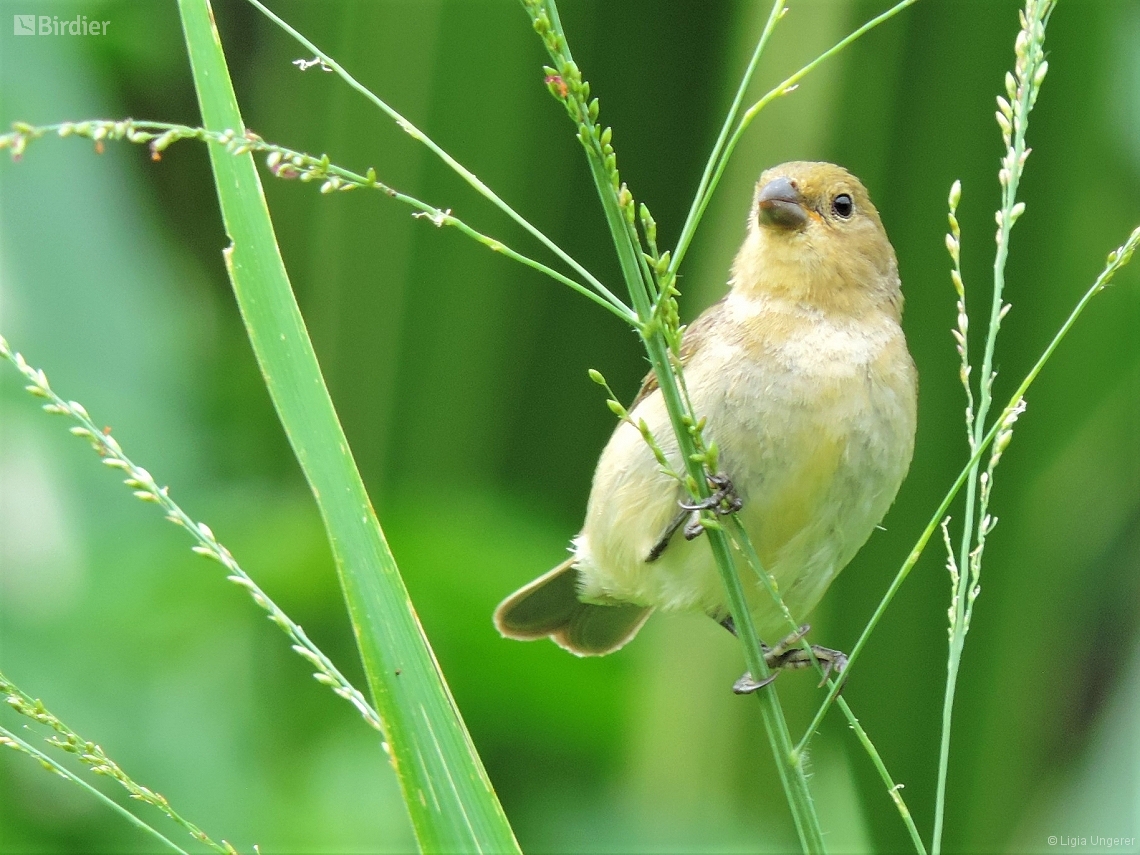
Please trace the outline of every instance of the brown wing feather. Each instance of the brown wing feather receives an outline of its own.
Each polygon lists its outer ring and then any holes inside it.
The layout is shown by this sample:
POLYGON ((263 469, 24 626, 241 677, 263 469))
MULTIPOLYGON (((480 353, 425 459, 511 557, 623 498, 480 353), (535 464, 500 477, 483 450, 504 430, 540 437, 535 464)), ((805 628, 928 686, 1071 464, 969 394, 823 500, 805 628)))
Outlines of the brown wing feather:
MULTIPOLYGON (((708 338, 703 334, 718 322, 723 314, 725 297, 708 307, 692 324, 686 327, 683 334, 680 352, 681 362, 684 366, 699 348, 700 342, 708 338)), ((645 378, 639 391, 629 409, 633 409, 659 387, 655 372, 650 371, 645 378)))

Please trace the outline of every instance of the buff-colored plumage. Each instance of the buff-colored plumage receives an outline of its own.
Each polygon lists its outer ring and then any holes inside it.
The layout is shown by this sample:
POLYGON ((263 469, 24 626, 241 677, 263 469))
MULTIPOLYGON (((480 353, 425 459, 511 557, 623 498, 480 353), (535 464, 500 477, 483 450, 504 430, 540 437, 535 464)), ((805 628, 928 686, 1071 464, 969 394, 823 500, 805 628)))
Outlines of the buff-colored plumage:
MULTIPOLYGON (((864 187, 845 170, 832 164, 795 162, 772 168, 760 176, 744 243, 733 263, 729 294, 692 323, 684 337, 685 376, 696 414, 707 417, 706 435, 720 448, 720 465, 744 503, 739 516, 794 617, 804 618, 885 515, 910 465, 915 430, 917 377, 900 325, 902 302, 895 255, 864 187)), ((569 560, 508 598, 495 613, 502 634, 517 638, 549 637, 578 655, 606 654, 630 640, 653 610, 700 610, 719 620, 728 615, 722 584, 704 536, 688 541, 677 531, 656 560, 648 560, 686 497, 677 482, 664 475, 638 431, 624 423, 618 426, 598 462, 584 525, 569 560)), ((631 414, 634 421, 645 420, 677 470, 681 468, 662 396, 649 379, 631 414)), ((762 637, 782 637, 785 626, 765 589, 744 575, 746 594, 762 637)))

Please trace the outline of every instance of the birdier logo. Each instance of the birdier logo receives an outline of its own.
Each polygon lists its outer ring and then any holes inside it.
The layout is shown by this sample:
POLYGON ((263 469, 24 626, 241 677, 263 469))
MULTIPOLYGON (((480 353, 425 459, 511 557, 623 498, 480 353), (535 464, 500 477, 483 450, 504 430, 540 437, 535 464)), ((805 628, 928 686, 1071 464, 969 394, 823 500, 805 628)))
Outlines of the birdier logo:
POLYGON ((107 34, 110 21, 88 20, 86 15, 77 15, 72 19, 61 19, 57 16, 26 14, 14 14, 13 19, 13 35, 45 35, 98 36, 107 34))

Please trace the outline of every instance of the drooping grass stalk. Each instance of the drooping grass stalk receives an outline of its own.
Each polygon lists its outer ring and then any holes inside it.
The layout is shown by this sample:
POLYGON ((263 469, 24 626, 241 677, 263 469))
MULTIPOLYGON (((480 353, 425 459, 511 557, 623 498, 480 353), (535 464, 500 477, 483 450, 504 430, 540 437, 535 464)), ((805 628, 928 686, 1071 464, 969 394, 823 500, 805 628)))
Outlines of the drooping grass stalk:
POLYGON ((275 24, 302 45, 352 88, 361 94, 397 123, 400 128, 414 139, 422 143, 481 195, 497 207, 550 250, 618 309, 629 312, 629 308, 599 280, 535 226, 520 214, 473 173, 455 159, 421 130, 392 107, 353 77, 348 71, 299 32, 269 9, 259 0, 247 0, 275 24))
MULTIPOLYGON (((93 773, 116 781, 129 793, 131 798, 153 806, 185 830, 196 840, 223 855, 236 855, 236 850, 225 840, 217 843, 198 827, 184 818, 174 810, 164 796, 137 783, 109 758, 99 745, 84 739, 48 710, 40 700, 32 698, 0 673, 0 694, 14 711, 52 729, 58 736, 45 739, 49 744, 74 756, 93 773)), ((14 741, 6 743, 28 753, 50 769, 58 772, 68 779, 84 785, 131 818, 135 824, 156 835, 175 850, 183 851, 143 821, 89 785, 22 741, 17 741, 9 731, 0 727, 0 743, 6 738, 14 741)))
MULTIPOLYGON (((972 397, 967 399, 966 426, 971 435, 971 451, 975 450, 983 437, 995 379, 994 356, 1001 321, 1010 308, 1004 301, 1005 271, 1012 227, 1025 209, 1025 203, 1016 201, 1019 182, 1029 151, 1024 143, 1029 117, 1048 69, 1043 48, 1046 28, 1055 0, 1026 0, 1016 41, 1014 72, 1006 75, 1006 98, 998 96, 997 119, 1006 148, 999 172, 1003 204, 998 212, 992 298, 977 394, 977 413, 973 412, 972 397)), ((1003 414, 985 473, 979 473, 980 459, 972 465, 967 479, 962 531, 957 569, 950 558, 954 588, 950 613, 948 666, 943 708, 932 846, 934 855, 941 853, 954 700, 963 650, 973 606, 980 591, 981 560, 986 538, 997 521, 987 513, 996 466, 1004 449, 1012 437, 1012 426, 1024 404, 1020 400, 1016 406, 1003 414)), ((968 359, 965 351, 964 289, 958 327, 963 360, 968 359)), ((956 271, 958 267, 958 237, 953 234, 948 241, 956 271)), ((969 366, 966 362, 964 381, 969 387, 969 366)), ((957 291, 961 276, 953 281, 957 291)))
POLYGON ((669 266, 669 271, 675 275, 686 253, 698 226, 736 146, 748 127, 765 106, 777 99, 792 92, 803 78, 828 59, 836 55, 868 32, 896 15, 918 0, 903 0, 858 28, 773 88, 747 110, 727 140, 723 142, 725 132, 734 120, 760 52, 775 24, 785 12, 783 0, 776 0, 773 9, 742 84, 730 109, 721 133, 707 163, 669 266))
POLYGON ((171 850, 182 855, 190 855, 186 851, 141 819, 47 755, 4 727, 0 725, 0 747, 8 747, 34 759, 47 771, 54 773, 85 789, 97 799, 122 816, 133 825, 155 838, 171 850))
MULTIPOLYGON (((211 145, 209 151, 224 224, 232 244, 223 254, 246 329, 273 403, 320 509, 366 674, 417 840, 423 851, 519 852, 517 843, 432 652, 370 502, 329 395, 282 260, 251 153, 235 155, 211 145)), ((246 134, 208 0, 180 0, 179 7, 204 126, 210 131, 246 134)))
POLYGON ((414 217, 424 218, 437 227, 450 226, 490 249, 537 271, 571 288, 629 324, 637 319, 630 308, 609 301, 604 296, 542 263, 522 254, 500 241, 476 230, 451 213, 390 187, 377 179, 375 170, 370 168, 362 175, 332 163, 326 154, 318 157, 269 142, 250 132, 238 136, 231 130, 217 132, 185 125, 148 121, 95 119, 34 126, 21 122, 15 123, 11 132, 0 136, 0 151, 9 150, 14 160, 21 158, 29 143, 49 134, 91 139, 98 145, 118 140, 148 145, 156 161, 175 140, 192 139, 224 146, 230 154, 239 155, 249 152, 266 155, 266 163, 272 174, 281 179, 320 182, 320 192, 327 194, 361 188, 376 190, 415 209, 414 217))
MULTIPOLYGON (((21 353, 12 351, 4 337, 0 334, 0 356, 16 367, 30 384, 25 387, 31 395, 48 400, 42 407, 46 412, 68 416, 79 424, 69 430, 72 434, 87 440, 106 466, 119 470, 125 475, 124 482, 140 500, 158 505, 165 513, 167 520, 187 531, 195 542, 192 551, 216 561, 226 569, 229 580, 245 589, 257 605, 266 611, 270 620, 289 636, 294 650, 316 668, 314 678, 353 705, 368 724, 378 730, 382 729, 379 715, 359 690, 355 688, 331 661, 308 637, 301 626, 292 620, 254 581, 215 537, 211 529, 204 523, 194 521, 170 496, 168 487, 160 487, 151 474, 129 458, 109 431, 99 429, 80 403, 64 399, 52 389, 44 372, 29 365, 21 353)), ((0 691, 4 690, 0 676, 0 691)))

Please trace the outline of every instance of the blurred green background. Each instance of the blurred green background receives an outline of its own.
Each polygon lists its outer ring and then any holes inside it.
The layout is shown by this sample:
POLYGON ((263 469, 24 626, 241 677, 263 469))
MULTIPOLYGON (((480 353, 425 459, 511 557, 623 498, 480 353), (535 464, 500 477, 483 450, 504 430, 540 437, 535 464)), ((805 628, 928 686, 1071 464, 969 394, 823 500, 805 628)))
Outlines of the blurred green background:
MULTIPOLYGON (((506 593, 559 561, 580 522, 594 461, 614 422, 586 369, 596 367, 629 398, 647 367, 633 333, 578 295, 447 230, 437 230, 379 194, 318 195, 315 187, 265 179, 282 250, 341 418, 424 625, 524 850, 534 852, 788 851, 795 839, 754 703, 727 691, 742 666, 738 644, 704 617, 657 616, 620 655, 578 661, 549 643, 507 643, 493 631, 489 613, 506 593)), ((414 843, 377 735, 308 673, 281 635, 216 566, 191 555, 185 535, 138 502, 0 366, 0 668, 215 837, 265 852, 405 852, 414 843)), ((223 235, 204 149, 180 142, 154 164, 143 147, 43 139, 18 163, 0 162, 0 331, 174 493, 359 684, 363 682, 320 522, 259 378, 222 268, 223 235)), ((1051 851, 1048 838, 1140 837, 1140 266, 1098 298, 1040 379, 997 477, 994 533, 961 674, 948 802, 948 851, 1051 851)), ((815 641, 848 649, 966 457, 944 231, 949 184, 963 179, 964 274, 975 311, 987 306, 1001 139, 992 116, 1017 29, 1015 2, 923 0, 827 65, 763 114, 745 137, 681 274, 687 318, 720 296, 758 172, 785 159, 833 159, 865 179, 898 252, 907 300, 906 331, 922 377, 915 463, 892 512, 813 617, 815 641)), ((274 2, 272 7, 400 110, 616 290, 621 279, 573 128, 541 83, 545 55, 516 2, 465 2, 274 2)), ((1140 214, 1140 4, 1123 0, 1069 0, 1057 8, 1046 40, 1051 69, 1031 124, 1025 215, 1014 232, 997 389, 1003 402, 1140 214)), ((719 123, 764 20, 767 3, 565 2, 567 35, 613 130, 624 178, 657 217, 663 246, 674 241, 719 123)), ((2 2, 0 20, 0 124, 123 117, 199 122, 175 6, 167 2, 2 2), (9 16, 29 13, 111 20, 107 37, 14 38, 9 16)), ((226 0, 215 11, 248 126, 268 139, 365 170, 536 256, 541 249, 333 75, 291 66, 304 52, 249 6, 226 0)), ((895 601, 844 690, 928 837, 932 820, 950 588, 942 551, 934 541, 895 601)), ((148 852, 154 845, 86 795, 20 755, 0 755, 0 852, 148 852)), ((841 717, 833 711, 813 743, 811 780, 834 851, 905 851, 909 844, 891 800, 841 717)), ((798 0, 778 29, 755 80, 757 96, 888 3, 798 0)), ((810 674, 785 674, 778 685, 797 735, 822 697, 810 674)))

